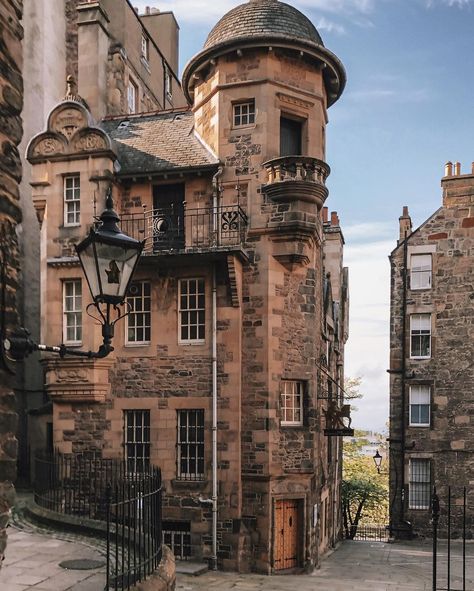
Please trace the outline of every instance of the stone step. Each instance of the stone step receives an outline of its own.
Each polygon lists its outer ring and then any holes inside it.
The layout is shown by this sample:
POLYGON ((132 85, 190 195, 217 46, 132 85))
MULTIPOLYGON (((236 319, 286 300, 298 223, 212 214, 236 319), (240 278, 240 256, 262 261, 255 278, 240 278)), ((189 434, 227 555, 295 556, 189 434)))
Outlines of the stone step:
POLYGON ((207 563, 188 561, 184 561, 176 560, 176 573, 189 575, 192 576, 198 576, 203 574, 208 571, 208 567, 207 563))

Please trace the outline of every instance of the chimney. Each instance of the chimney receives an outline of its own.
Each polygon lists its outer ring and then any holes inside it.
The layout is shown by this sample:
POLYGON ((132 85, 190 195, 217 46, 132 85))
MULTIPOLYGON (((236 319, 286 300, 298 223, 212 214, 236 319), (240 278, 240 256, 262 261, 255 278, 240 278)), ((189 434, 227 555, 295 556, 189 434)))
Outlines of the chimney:
POLYGON ((451 161, 448 161, 445 165, 445 176, 452 176, 453 172, 453 165, 451 161))
POLYGON ((461 173, 461 166, 460 162, 455 162, 454 165, 454 174, 455 176, 459 176, 461 173))
POLYGON ((411 234, 412 230, 412 223, 411 218, 408 211, 408 206, 403 206, 403 210, 402 215, 399 219, 399 243, 403 241, 407 237, 411 234))
POLYGON ((323 223, 327 223, 328 221, 328 207, 326 206, 325 205, 322 209, 322 219, 323 223))
POLYGON ((334 212, 331 212, 331 226, 339 226, 339 220, 338 215, 336 211, 332 211, 334 212))
POLYGON ((145 10, 145 14, 148 15, 150 15, 150 7, 148 6, 146 6, 145 10))

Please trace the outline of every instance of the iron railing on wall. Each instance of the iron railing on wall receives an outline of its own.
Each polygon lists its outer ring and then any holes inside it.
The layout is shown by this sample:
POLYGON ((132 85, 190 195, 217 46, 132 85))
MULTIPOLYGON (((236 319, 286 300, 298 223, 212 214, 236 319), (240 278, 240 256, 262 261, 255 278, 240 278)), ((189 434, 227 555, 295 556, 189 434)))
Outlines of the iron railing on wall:
POLYGON ((34 491, 36 503, 43 508, 63 514, 99 520, 106 523, 107 551, 106 589, 129 589, 136 583, 145 579, 157 568, 162 556, 162 499, 161 472, 157 467, 148 466, 138 473, 130 473, 124 461, 102 458, 96 455, 55 454, 40 454, 36 457, 35 484, 34 491))
POLYGON ((357 541, 374 541, 387 542, 389 538, 389 527, 384 524, 373 524, 369 525, 358 525, 356 533, 353 539, 357 541))
POLYGON ((242 244, 245 240, 247 225, 247 217, 240 205, 227 205, 214 208, 188 208, 180 207, 158 208, 146 210, 142 213, 126 214, 121 214, 121 230, 139 240, 145 240, 144 254, 151 254, 163 251, 198 248, 209 249, 225 246, 236 246, 242 244))

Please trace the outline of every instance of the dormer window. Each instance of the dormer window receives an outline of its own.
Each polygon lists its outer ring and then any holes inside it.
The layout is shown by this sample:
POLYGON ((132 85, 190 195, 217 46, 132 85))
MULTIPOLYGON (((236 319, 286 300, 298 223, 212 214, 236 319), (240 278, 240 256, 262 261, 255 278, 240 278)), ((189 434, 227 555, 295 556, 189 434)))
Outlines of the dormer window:
POLYGON ((235 103, 233 106, 233 123, 234 127, 237 127, 249 125, 253 125, 255 122, 255 101, 256 100, 252 99, 244 102, 235 103))
POLYGON ((141 43, 141 56, 144 60, 148 62, 149 60, 149 40, 147 36, 143 33, 142 32, 141 43))

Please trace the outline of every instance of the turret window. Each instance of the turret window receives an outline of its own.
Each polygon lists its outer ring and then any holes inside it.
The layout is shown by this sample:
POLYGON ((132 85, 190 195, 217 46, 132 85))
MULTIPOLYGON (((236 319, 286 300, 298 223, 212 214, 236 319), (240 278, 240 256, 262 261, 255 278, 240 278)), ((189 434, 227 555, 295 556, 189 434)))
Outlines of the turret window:
POLYGON ((64 178, 64 226, 76 226, 80 224, 80 175, 75 175, 73 176, 68 176, 64 178))
POLYGON ((253 125, 255 122, 255 101, 254 99, 244 102, 235 103, 233 106, 233 121, 234 127, 237 127, 249 125, 253 125))
POLYGON ((304 383, 300 381, 286 380, 282 382, 281 389, 281 425, 290 426, 288 425, 298 426, 303 424, 303 403, 304 383))

